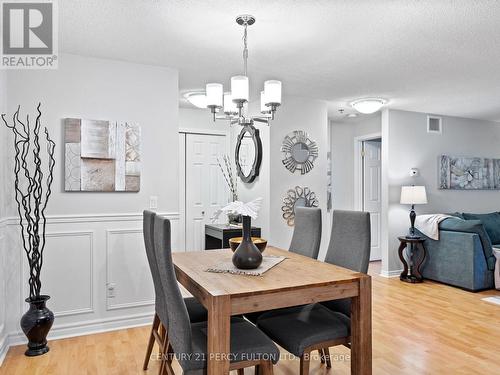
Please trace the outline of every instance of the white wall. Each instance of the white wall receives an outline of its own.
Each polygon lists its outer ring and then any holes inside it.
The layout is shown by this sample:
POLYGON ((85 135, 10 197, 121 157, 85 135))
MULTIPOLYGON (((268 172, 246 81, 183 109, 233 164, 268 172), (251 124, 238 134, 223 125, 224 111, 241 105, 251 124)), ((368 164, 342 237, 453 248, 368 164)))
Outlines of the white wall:
POLYGON ((331 134, 332 176, 332 209, 349 210, 354 210, 354 168, 354 139, 357 137, 381 132, 381 120, 380 113, 358 121, 330 121, 331 134))
POLYGON ((209 132, 215 131, 229 134, 230 129, 229 125, 226 121, 222 121, 218 120, 214 122, 211 114, 208 109, 191 108, 179 107, 179 130, 187 130, 209 132))
POLYGON ((60 58, 60 69, 40 71, 9 71, 7 80, 9 93, 8 108, 12 112, 19 103, 23 113, 34 114, 38 101, 42 102, 43 125, 47 126, 57 146, 56 151, 57 168, 54 182, 55 190, 48 210, 48 214, 90 214, 98 212, 139 212, 149 205, 149 196, 156 194, 160 211, 177 211, 177 185, 171 182, 177 180, 178 165, 172 161, 177 160, 178 148, 177 136, 178 112, 177 72, 171 69, 63 54, 60 58), (139 193, 64 193, 63 188, 64 179, 63 164, 62 120, 67 117, 80 117, 94 119, 120 120, 138 122, 142 128, 142 169, 141 188, 139 193))
POLYGON ((382 116, 383 140, 382 162, 385 166, 383 179, 386 186, 385 196, 388 212, 388 231, 386 240, 388 245, 387 263, 383 264, 387 272, 395 271, 401 268, 397 253, 397 236, 406 233, 409 226, 408 207, 399 204, 400 186, 409 184, 426 185, 429 204, 416 207, 417 214, 430 213, 445 213, 457 211, 480 212, 499 211, 500 191, 470 191, 438 190, 438 157, 443 154, 460 156, 500 158, 500 123, 443 116, 443 135, 431 134, 426 133, 427 114, 392 110, 386 110, 382 116), (419 168, 421 175, 416 178, 409 177, 409 168, 419 168))
MULTIPOLYGON (((52 71, 11 71, 7 72, 8 113, 12 113, 19 103, 23 112, 33 116, 37 102, 42 101, 42 124, 47 126, 56 144, 56 166, 52 197, 48 207, 48 237, 42 277, 42 292, 52 295, 48 305, 57 315, 50 337, 57 337, 150 322, 153 306, 153 290, 142 241, 142 210, 149 207, 149 196, 158 196, 158 211, 172 219, 173 241, 175 247, 178 218, 178 76, 176 71, 166 68, 142 65, 63 54, 60 58, 59 69, 52 71), (63 191, 64 162, 63 158, 62 121, 66 117, 80 117, 94 119, 127 120, 139 123, 142 128, 142 179, 140 193, 67 193, 63 191), (115 297, 107 298, 107 287, 110 283, 115 285, 115 297)), ((7 326, 10 343, 24 341, 19 329, 19 320, 26 307, 23 301, 27 294, 26 262, 20 246, 16 222, 13 218, 8 220, 8 255, 5 275, 8 293, 7 300, 7 326)), ((15 214, 11 207, 9 215, 15 214)))
MULTIPOLYGON (((270 132, 272 125, 270 126, 256 122, 254 124, 255 128, 259 130, 259 135, 261 139, 262 147, 262 160, 259 175, 252 183, 245 183, 238 179, 238 187, 239 199, 244 202, 248 202, 259 197, 263 198, 262 206, 257 219, 252 221, 252 225, 256 226, 261 228, 261 236, 269 241, 270 239, 270 148, 270 132)), ((231 126, 231 151, 230 156, 234 161, 235 155, 235 150, 238 136, 243 128, 238 125, 231 126)), ((257 114, 260 109, 260 103, 252 102, 249 106, 249 114, 257 114)))
MULTIPOLYGON (((282 203, 288 189, 298 186, 307 186, 317 194, 323 214, 323 228, 322 251, 319 256, 324 256, 324 251, 328 244, 329 233, 326 209, 326 186, 327 180, 326 155, 328 148, 328 124, 326 102, 297 97, 285 96, 283 100, 283 105, 278 109, 275 120, 270 122, 269 126, 258 123, 253 124, 259 130, 262 143, 263 153, 262 162, 259 175, 253 183, 245 184, 239 181, 239 195, 241 201, 249 201, 258 197, 263 197, 263 203, 258 219, 252 223, 262 228, 262 236, 267 239, 270 245, 288 249, 293 231, 293 227, 288 226, 282 216, 282 203), (300 172, 290 173, 282 163, 281 145, 285 135, 294 130, 306 130, 312 139, 316 141, 319 147, 319 155, 314 165, 314 169, 304 176, 300 172)), ((232 126, 232 137, 231 152, 234 153, 237 137, 242 128, 238 126, 232 126)), ((249 113, 254 114, 260 110, 260 104, 250 102, 249 113)))
POLYGON ((295 188, 295 186, 308 187, 316 193, 323 216, 323 234, 319 258, 324 258, 329 238, 328 222, 326 209, 327 171, 327 152, 329 148, 327 106, 324 101, 298 97, 284 97, 282 106, 278 109, 275 120, 271 122, 269 150, 270 162, 270 235, 269 240, 270 244, 286 249, 289 247, 293 231, 293 227, 288 226, 282 216, 283 199, 289 189, 295 188), (298 171, 293 174, 286 169, 282 163, 282 154, 280 150, 283 139, 290 132, 296 130, 303 130, 307 132, 312 140, 316 141, 319 148, 319 155, 314 163, 314 167, 309 173, 302 175, 298 171))
MULTIPOLYGON (((0 301, 3 301, 0 305, 0 365, 7 350, 7 340, 5 307, 6 295, 6 264, 5 260, 7 256, 6 229, 7 205, 7 197, 9 196, 7 192, 7 181, 11 181, 7 176, 8 163, 6 162, 7 156, 7 129, 4 125, 2 120, 0 124, 0 158, 2 161, 0 164, 0 301)), ((6 113, 7 95, 5 75, 5 70, 0 70, 0 114, 6 113)))

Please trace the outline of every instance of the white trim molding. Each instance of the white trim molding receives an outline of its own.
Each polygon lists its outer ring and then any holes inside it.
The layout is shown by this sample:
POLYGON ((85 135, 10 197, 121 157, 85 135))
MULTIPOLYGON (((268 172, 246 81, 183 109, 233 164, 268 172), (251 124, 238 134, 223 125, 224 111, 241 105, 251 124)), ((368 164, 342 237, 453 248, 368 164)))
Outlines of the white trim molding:
MULTIPOLYGON (((104 222, 140 221, 142 221, 142 213, 121 213, 113 214, 109 213, 107 214, 92 214, 70 215, 47 215, 47 224, 70 223, 81 223, 104 222)), ((157 212, 158 215, 174 220, 179 217, 179 212, 157 212)), ((14 216, 12 217, 4 218, 3 221, 6 221, 6 225, 19 225, 19 221, 18 217, 14 216)), ((2 221, 0 219, 0 227, 2 221)))
MULTIPOLYGON (((111 235, 128 234, 142 234, 143 231, 142 228, 137 229, 131 228, 133 229, 112 229, 106 230, 106 286, 107 288, 112 281, 110 276, 111 272, 110 267, 110 239, 111 235)), ((106 310, 110 311, 130 308, 137 307, 151 306, 155 303, 154 299, 152 300, 137 301, 128 303, 114 304, 110 303, 110 298, 106 296, 106 310)))
POLYGON ((9 341, 9 335, 5 332, 3 323, 0 327, 0 366, 1 366, 10 346, 9 341))
POLYGON ((362 176, 363 168, 363 159, 361 154, 362 150, 362 142, 377 139, 381 139, 383 135, 379 132, 376 133, 368 134, 360 136, 354 137, 354 202, 354 210, 363 210, 363 180, 362 176))
POLYGON ((226 136, 230 136, 229 131, 224 131, 213 129, 206 129, 186 128, 179 128, 179 133, 194 134, 207 135, 226 136))
MULTIPOLYGON (((95 312, 94 305, 94 281, 95 277, 94 270, 94 249, 95 245, 94 243, 95 231, 91 230, 77 230, 73 231, 62 231, 46 232, 46 238, 55 237, 65 237, 86 236, 89 240, 89 254, 90 258, 89 273, 89 284, 88 286, 90 302, 88 307, 70 310, 56 311, 55 309, 53 312, 56 319, 61 317, 85 314, 91 314, 95 312)), ((26 258, 23 256, 20 264, 21 268, 20 275, 20 283, 26 296, 29 292, 25 280, 29 274, 27 262, 26 258)), ((30 306, 21 298, 21 311, 30 306)))
POLYGON ((379 275, 386 278, 390 278, 399 277, 403 270, 401 269, 399 270, 391 270, 393 271, 381 270, 379 274, 379 275))
MULTIPOLYGON (((137 327, 148 325, 152 323, 154 312, 149 313, 135 314, 113 318, 99 319, 82 322, 77 322, 60 325, 53 327, 49 333, 48 338, 50 347, 50 340, 62 339, 71 337, 87 335, 112 331, 137 327)), ((5 340, 8 345, 6 352, 10 346, 26 344, 27 340, 23 332, 18 331, 8 335, 5 340)), ((2 360, 1 353, 1 341, 0 344, 0 365, 2 360)))

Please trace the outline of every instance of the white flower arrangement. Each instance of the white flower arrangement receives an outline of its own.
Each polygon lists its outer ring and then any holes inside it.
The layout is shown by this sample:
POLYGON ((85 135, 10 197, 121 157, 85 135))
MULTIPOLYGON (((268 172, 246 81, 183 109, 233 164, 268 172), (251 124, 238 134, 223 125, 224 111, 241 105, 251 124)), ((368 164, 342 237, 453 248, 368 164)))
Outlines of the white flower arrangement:
POLYGON ((217 220, 222 213, 246 216, 250 216, 253 220, 257 219, 259 210, 260 210, 263 198, 258 198, 246 203, 239 201, 235 201, 230 203, 224 207, 216 211, 211 219, 213 223, 217 220))

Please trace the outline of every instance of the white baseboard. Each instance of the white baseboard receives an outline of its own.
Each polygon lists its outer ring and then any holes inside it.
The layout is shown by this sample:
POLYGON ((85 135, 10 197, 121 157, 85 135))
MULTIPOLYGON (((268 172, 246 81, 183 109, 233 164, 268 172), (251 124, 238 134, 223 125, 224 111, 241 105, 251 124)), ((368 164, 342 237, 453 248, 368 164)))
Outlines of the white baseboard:
POLYGON ((8 343, 8 335, 4 333, 0 338, 0 368, 4 360, 10 346, 8 343))
POLYGON ((390 278, 399 277, 401 273, 403 270, 401 269, 399 270, 395 270, 391 271, 381 270, 380 274, 379 275, 386 278, 390 278))
MULTIPOLYGON (((153 319, 153 312, 133 315, 88 321, 83 321, 56 326, 52 328, 48 336, 50 346, 50 340, 60 339, 106 332, 131 328, 150 325, 153 319)), ((0 367, 9 349, 12 346, 27 344, 27 340, 25 336, 22 332, 13 332, 0 339, 0 367)))

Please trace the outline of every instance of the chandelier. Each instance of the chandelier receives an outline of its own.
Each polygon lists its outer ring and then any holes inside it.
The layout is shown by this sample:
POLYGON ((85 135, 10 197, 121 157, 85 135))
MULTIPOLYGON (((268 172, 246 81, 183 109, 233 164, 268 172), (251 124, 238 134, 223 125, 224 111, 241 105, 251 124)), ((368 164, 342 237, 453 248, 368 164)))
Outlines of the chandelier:
POLYGON ((224 93, 223 85, 219 83, 208 83, 206 86, 206 96, 207 106, 211 111, 214 120, 226 120, 233 124, 238 124, 242 126, 248 125, 252 125, 254 121, 269 124, 269 120, 274 120, 275 113, 281 102, 281 81, 275 80, 268 80, 264 82, 264 89, 260 94, 261 105, 260 106, 261 115, 247 117, 244 113, 243 109, 245 104, 249 102, 249 81, 247 71, 248 50, 247 43, 247 27, 255 24, 255 17, 248 15, 241 15, 236 18, 236 23, 244 27, 243 40, 243 62, 244 74, 231 77, 231 91, 224 93))

